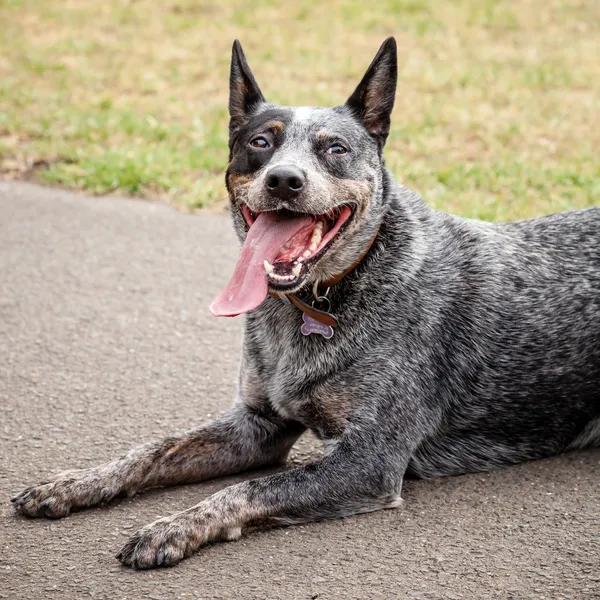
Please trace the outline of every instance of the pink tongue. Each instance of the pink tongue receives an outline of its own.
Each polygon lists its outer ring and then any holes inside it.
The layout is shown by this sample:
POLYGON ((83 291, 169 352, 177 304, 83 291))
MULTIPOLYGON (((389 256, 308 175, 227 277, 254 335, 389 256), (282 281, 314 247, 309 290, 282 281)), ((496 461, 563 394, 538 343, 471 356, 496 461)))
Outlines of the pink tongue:
POLYGON ((282 246, 303 228, 311 224, 313 220, 309 215, 294 218, 284 217, 274 211, 260 213, 250 229, 242 248, 233 276, 228 284, 212 303, 209 309, 214 316, 234 316, 251 311, 262 303, 267 296, 268 288, 267 278, 264 267, 264 259, 272 263, 279 254, 282 246))

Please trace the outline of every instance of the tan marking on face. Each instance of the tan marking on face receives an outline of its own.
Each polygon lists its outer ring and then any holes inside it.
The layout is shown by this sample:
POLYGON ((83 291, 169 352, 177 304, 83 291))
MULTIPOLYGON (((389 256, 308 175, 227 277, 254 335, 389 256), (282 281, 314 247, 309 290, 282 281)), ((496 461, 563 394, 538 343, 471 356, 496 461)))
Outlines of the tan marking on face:
POLYGON ((336 204, 350 204, 353 208, 355 212, 351 228, 351 230, 355 228, 359 225, 362 218, 368 210, 372 200, 373 189, 369 182, 362 180, 340 179, 333 179, 328 182, 331 197, 336 199, 336 204))
POLYGON ((227 187, 229 194, 231 200, 234 201, 237 194, 239 194, 242 189, 247 188, 251 184, 254 179, 254 175, 241 174, 229 173, 227 176, 227 187))
POLYGON ((360 180, 343 179, 345 180, 337 180, 336 185, 339 191, 336 195, 337 198, 346 198, 350 201, 354 201, 359 209, 363 206, 368 206, 370 203, 372 195, 372 187, 368 182, 360 180))
POLYGON ((317 132, 316 137, 318 141, 322 142, 326 142, 333 138, 334 137, 334 133, 326 129, 322 129, 317 132))
POLYGON ((269 121, 266 125, 268 129, 272 131, 274 133, 283 133, 285 129, 285 124, 280 121, 269 121))
POLYGON ((253 175, 241 174, 230 173, 228 176, 228 181, 231 187, 238 187, 244 185, 253 181, 254 177, 253 175))

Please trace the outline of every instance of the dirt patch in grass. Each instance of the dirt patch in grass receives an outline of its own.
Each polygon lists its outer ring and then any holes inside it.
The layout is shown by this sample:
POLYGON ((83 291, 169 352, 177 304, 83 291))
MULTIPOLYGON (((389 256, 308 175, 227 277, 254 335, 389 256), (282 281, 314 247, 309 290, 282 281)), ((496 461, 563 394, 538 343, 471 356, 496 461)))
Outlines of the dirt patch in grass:
POLYGON ((357 0, 277 2, 267 0, 211 2, 199 0, 44 0, 4 0, 0 5, 0 171, 4 177, 34 177, 40 181, 101 194, 112 192, 162 198, 183 207, 221 206, 225 201, 223 178, 227 157, 227 85, 231 41, 240 37, 262 89, 271 101, 284 104, 332 105, 342 103, 351 92, 384 37, 393 33, 399 43, 400 77, 393 131, 385 154, 396 178, 421 192, 431 205, 450 212, 497 221, 598 204, 600 189, 600 4, 583 0, 384 0, 365 4, 357 0))

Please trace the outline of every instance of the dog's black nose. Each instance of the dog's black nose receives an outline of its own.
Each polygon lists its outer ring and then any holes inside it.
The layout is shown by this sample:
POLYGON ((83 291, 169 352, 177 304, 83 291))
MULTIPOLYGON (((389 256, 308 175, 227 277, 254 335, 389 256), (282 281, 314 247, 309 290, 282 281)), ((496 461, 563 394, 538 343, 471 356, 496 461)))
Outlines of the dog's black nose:
POLYGON ((304 173, 299 169, 293 166, 275 166, 267 173, 266 180, 266 186, 270 194, 282 200, 289 200, 297 196, 304 186, 306 181, 304 173))

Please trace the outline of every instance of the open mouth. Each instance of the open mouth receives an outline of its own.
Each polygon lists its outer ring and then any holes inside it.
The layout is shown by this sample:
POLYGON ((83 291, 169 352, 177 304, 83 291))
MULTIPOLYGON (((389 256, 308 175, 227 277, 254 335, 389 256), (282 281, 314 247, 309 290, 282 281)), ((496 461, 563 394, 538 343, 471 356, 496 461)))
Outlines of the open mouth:
POLYGON ((279 248, 272 260, 264 259, 263 266, 269 282, 269 287, 277 291, 283 291, 297 287, 306 276, 311 267, 321 259, 336 238, 346 227, 353 214, 351 207, 347 205, 339 206, 325 214, 315 215, 284 210, 274 211, 267 213, 255 213, 245 204, 241 204, 241 211, 249 227, 252 228, 256 221, 267 218, 272 219, 275 224, 296 222, 298 228, 291 227, 291 236, 279 248))
POLYGON ((270 290, 276 292, 289 292, 302 284, 312 266, 323 257, 334 241, 347 226, 353 214, 351 206, 343 205, 325 214, 317 215, 284 210, 255 213, 246 205, 241 205, 241 211, 248 225, 248 230, 233 273, 229 282, 211 304, 210 310, 214 316, 234 316, 252 311, 266 299, 270 290))

